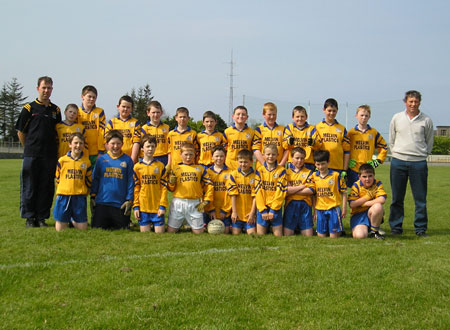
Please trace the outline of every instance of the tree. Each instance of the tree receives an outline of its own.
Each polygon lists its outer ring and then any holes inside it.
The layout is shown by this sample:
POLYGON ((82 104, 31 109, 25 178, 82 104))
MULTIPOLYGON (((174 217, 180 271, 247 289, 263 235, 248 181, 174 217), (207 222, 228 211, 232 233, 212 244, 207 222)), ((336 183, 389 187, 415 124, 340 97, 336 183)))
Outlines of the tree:
POLYGON ((433 155, 450 155, 450 137, 440 136, 435 136, 434 138, 434 142, 432 152, 433 155))
POLYGON ((4 84, 0 93, 0 134, 1 138, 9 140, 17 141, 18 139, 15 128, 15 125, 25 101, 26 97, 24 97, 22 93, 23 85, 22 87, 16 78, 12 78, 11 81, 4 84))
POLYGON ((130 95, 134 102, 133 115, 138 120, 141 125, 145 124, 148 120, 147 111, 147 106, 149 102, 154 98, 151 95, 151 89, 148 83, 143 87, 138 87, 137 91, 133 88, 131 91, 130 95))

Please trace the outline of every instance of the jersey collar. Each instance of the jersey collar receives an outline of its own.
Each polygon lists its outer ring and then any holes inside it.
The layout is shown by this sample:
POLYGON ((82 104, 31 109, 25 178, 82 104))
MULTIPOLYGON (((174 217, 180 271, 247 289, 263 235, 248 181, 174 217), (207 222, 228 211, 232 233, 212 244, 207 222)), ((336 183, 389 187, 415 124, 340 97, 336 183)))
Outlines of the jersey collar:
POLYGON ((241 132, 248 128, 248 126, 249 125, 245 124, 243 129, 241 130, 239 130, 236 126, 234 122, 232 125, 232 126, 234 129, 241 132))

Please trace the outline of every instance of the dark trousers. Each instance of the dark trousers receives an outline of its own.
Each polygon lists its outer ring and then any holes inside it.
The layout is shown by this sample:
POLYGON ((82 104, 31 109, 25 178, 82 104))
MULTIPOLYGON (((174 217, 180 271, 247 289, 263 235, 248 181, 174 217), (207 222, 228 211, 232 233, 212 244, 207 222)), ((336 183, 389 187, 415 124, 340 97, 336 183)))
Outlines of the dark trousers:
POLYGON ((54 183, 56 166, 57 161, 56 157, 24 157, 21 175, 20 204, 21 218, 34 218, 41 220, 49 218, 55 189, 54 183))
MULTIPOLYGON (((392 157, 390 172, 390 179, 392 191, 392 202, 390 209, 389 223, 392 231, 401 233, 403 230, 402 226, 404 218, 404 202, 408 179, 409 181, 415 205, 415 212, 414 225, 416 233, 427 231, 427 225, 428 221, 426 204, 427 188, 427 182, 428 170, 426 161, 419 161, 415 162, 409 161, 403 161, 392 157)), ((409 204, 407 207, 411 207, 409 204)))
POLYGON ((91 224, 92 228, 98 228, 114 230, 115 229, 128 229, 130 222, 130 216, 126 216, 122 213, 125 211, 117 207, 106 205, 100 204, 96 204, 93 215, 91 224))

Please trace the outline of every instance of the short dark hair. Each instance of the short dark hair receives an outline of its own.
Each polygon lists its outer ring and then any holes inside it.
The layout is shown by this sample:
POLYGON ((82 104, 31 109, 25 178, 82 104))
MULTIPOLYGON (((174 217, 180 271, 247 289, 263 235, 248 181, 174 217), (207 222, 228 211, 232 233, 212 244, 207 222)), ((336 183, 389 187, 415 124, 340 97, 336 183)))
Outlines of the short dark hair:
POLYGON ((299 153, 300 153, 305 156, 306 156, 306 151, 301 147, 296 147, 292 149, 291 152, 291 156, 295 156, 293 155, 298 152, 299 153))
POLYGON ((130 103, 131 103, 132 108, 134 108, 134 102, 132 98, 128 95, 126 95, 122 96, 119 100, 118 105, 120 105, 122 101, 124 101, 130 103))
POLYGON ((248 111, 246 107, 242 105, 238 105, 240 106, 235 107, 233 111, 233 113, 234 115, 236 111, 239 110, 245 110, 248 115, 248 111))
POLYGON ((324 104, 323 108, 326 109, 328 107, 336 107, 334 108, 338 109, 338 102, 333 98, 328 98, 324 103, 324 104))
POLYGON ((405 96, 403 101, 406 102, 408 98, 417 98, 420 102, 421 100, 421 93, 415 90, 410 90, 405 93, 405 96))
POLYGON ((157 109, 161 110, 161 112, 163 111, 162 106, 160 102, 156 100, 152 100, 147 106, 147 111, 149 111, 151 107, 157 108, 157 109))
POLYGON ((140 144, 141 149, 144 146, 145 142, 151 143, 155 144, 155 146, 157 145, 157 141, 156 136, 148 134, 144 134, 141 139, 140 144))
POLYGON ((179 113, 183 113, 187 115, 189 118, 189 110, 185 107, 181 107, 177 108, 175 116, 178 116, 179 113))
POLYGON ((295 112, 300 112, 298 113, 304 112, 306 116, 308 116, 307 111, 303 106, 298 105, 294 107, 292 111, 292 116, 294 116, 295 112))
POLYGON ((69 137, 68 143, 69 142, 70 144, 76 136, 77 137, 84 142, 85 142, 85 137, 82 133, 78 132, 76 132, 72 133, 69 137))
POLYGON ((366 172, 371 173, 375 175, 375 172, 374 167, 367 163, 365 163, 360 166, 359 171, 358 173, 361 174, 364 172, 366 172))
POLYGON ((237 159, 242 158, 248 159, 248 160, 252 161, 253 159, 253 155, 251 151, 246 149, 242 149, 244 150, 239 151, 237 155, 237 159))
POLYGON ((83 87, 82 91, 82 95, 86 95, 89 92, 91 92, 94 93, 97 97, 98 95, 97 89, 94 86, 90 85, 87 85, 83 87))
POLYGON ((211 111, 206 111, 203 115, 203 120, 204 122, 205 118, 210 118, 216 121, 217 121, 217 117, 215 113, 211 111))
POLYGON ((324 161, 329 162, 330 154, 328 150, 315 150, 313 156, 315 162, 322 162, 324 161))
POLYGON ((53 85, 53 81, 51 77, 47 76, 41 76, 43 77, 39 77, 37 83, 37 87, 39 87, 42 82, 46 82, 45 83, 53 85))
POLYGON ((123 143, 123 134, 118 130, 113 130, 115 129, 108 131, 105 135, 105 140, 107 144, 111 139, 116 138, 120 139, 123 143))
POLYGON ((74 104, 75 103, 71 103, 67 105, 64 111, 64 112, 71 108, 74 108, 78 110, 78 105, 74 104))
POLYGON ((226 154, 226 150, 224 146, 222 145, 217 145, 214 147, 213 148, 211 152, 211 156, 212 155, 217 151, 221 151, 226 154))

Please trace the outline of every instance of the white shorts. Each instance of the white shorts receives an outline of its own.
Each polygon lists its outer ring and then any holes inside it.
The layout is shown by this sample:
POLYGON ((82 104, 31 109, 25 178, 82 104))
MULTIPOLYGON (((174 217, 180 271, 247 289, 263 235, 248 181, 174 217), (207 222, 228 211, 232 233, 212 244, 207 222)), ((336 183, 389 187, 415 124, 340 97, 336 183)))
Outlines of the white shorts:
POLYGON ((203 214, 196 209, 196 206, 202 201, 199 199, 189 199, 173 198, 171 202, 168 217, 168 226, 169 226, 175 229, 179 229, 185 219, 192 229, 203 229, 203 214))

